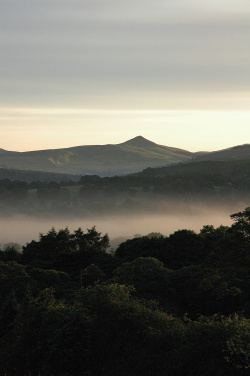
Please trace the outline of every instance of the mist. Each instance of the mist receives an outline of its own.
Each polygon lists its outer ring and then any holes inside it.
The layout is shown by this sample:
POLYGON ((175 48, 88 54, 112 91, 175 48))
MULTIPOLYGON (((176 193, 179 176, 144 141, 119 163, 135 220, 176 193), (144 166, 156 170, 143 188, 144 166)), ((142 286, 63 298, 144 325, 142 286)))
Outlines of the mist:
POLYGON ((53 226, 57 230, 68 227, 71 232, 81 227, 84 232, 96 225, 97 231, 103 234, 107 233, 110 237, 112 246, 112 239, 114 239, 114 245, 118 245, 116 238, 125 238, 123 239, 133 238, 135 234, 145 235, 152 232, 160 232, 166 236, 180 229, 189 229, 198 232, 205 225, 212 225, 215 227, 222 225, 232 225, 230 214, 244 209, 244 207, 211 207, 205 206, 203 207, 186 207, 182 210, 158 213, 147 212, 138 214, 134 213, 127 213, 104 215, 96 215, 85 217, 48 217, 50 218, 19 215, 8 217, 0 217, 0 247, 7 243, 13 242, 24 245, 32 240, 38 240, 40 233, 46 234, 53 226))

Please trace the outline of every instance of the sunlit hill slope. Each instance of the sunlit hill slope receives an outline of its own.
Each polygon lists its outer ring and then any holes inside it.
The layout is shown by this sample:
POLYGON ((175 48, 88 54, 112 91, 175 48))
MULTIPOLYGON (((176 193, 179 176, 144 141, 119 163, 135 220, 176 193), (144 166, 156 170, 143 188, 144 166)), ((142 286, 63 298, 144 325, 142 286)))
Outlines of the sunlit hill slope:
MULTIPOLYGON (((60 176, 62 180, 75 179, 73 176, 97 174, 102 177, 106 176, 123 175, 138 172, 150 167, 152 168, 169 166, 181 163, 208 161, 229 161, 250 160, 250 144, 236 146, 228 149, 211 152, 204 152, 192 153, 188 151, 176 148, 159 145, 146 139, 141 136, 139 136, 120 144, 80 146, 61 149, 57 149, 23 152, 13 152, 0 149, 0 178, 14 178, 18 179, 22 178, 15 172, 15 177, 8 176, 10 169, 14 174, 14 170, 20 170, 25 176, 25 171, 56 173, 55 181, 59 179, 59 175, 70 174, 72 177, 60 176)), ((38 179, 47 180, 52 178, 52 176, 42 177, 38 175, 38 179)), ((25 180, 30 180, 26 175, 25 180)), ((212 169, 216 169, 214 164, 212 169)), ((34 180, 33 172, 32 179, 34 180)))
POLYGON ((163 166, 180 162, 191 160, 193 154, 185 150, 158 145, 140 136, 126 142, 115 145, 110 144, 106 145, 82 146, 61 149, 45 150, 25 152, 6 152, 0 153, 0 167, 27 170, 41 171, 80 175, 91 174, 97 174, 101 176, 109 176, 117 174, 123 174, 140 171, 148 167, 154 167, 163 166))

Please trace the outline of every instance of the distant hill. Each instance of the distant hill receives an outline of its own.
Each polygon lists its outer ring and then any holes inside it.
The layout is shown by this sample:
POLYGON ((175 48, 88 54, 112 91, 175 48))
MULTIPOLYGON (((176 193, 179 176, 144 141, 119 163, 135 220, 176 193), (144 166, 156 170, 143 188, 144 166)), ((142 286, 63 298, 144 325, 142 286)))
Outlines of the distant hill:
POLYGON ((203 200, 211 199, 218 204, 227 203, 246 202, 248 206, 250 195, 250 159, 247 160, 221 161, 205 161, 184 163, 177 165, 158 168, 148 168, 139 173, 133 174, 127 177, 128 181, 134 182, 137 186, 142 188, 141 191, 149 190, 162 195, 172 195, 176 197, 182 198, 189 194, 192 199, 203 200))
POLYGON ((205 175, 209 176, 218 175, 225 176, 229 177, 233 179, 239 179, 250 182, 250 159, 246 160, 222 161, 197 161, 195 164, 194 162, 184 163, 178 165, 162 167, 163 168, 150 168, 146 169, 141 172, 133 175, 138 176, 146 176, 161 177, 174 176, 179 177, 187 175, 191 176, 198 175, 205 175))
POLYGON ((8 150, 2 149, 0 147, 0 154, 6 154, 4 155, 9 154, 13 153, 10 151, 6 151, 8 150))
POLYGON ((103 176, 110 176, 118 174, 125 174, 140 171, 148 167, 155 167, 168 165, 191 160, 193 153, 181 149, 158 145, 140 136, 139 136, 120 144, 114 145, 110 144, 106 145, 81 146, 61 149, 42 150, 38 151, 22 152, 0 153, 0 167, 7 169, 14 169, 38 171, 77 175, 96 174, 103 176))
POLYGON ((241 160, 245 160, 250 159, 250 144, 243 144, 245 145, 241 145, 225 149, 196 156, 193 160, 194 162, 197 161, 203 161, 207 160, 214 161, 226 161, 241 160))
POLYGON ((214 152, 200 152, 192 153, 188 151, 176 148, 160 145, 148 140, 141 136, 138 136, 121 144, 93 145, 81 146, 59 149, 55 149, 24 152, 11 152, 0 148, 0 168, 7 170, 11 169, 18 170, 33 171, 51 173, 77 175, 98 175, 102 177, 107 176, 124 175, 141 171, 149 167, 153 168, 174 165, 181 163, 207 161, 223 161, 250 160, 250 145, 248 144, 237 146, 227 149, 214 152))

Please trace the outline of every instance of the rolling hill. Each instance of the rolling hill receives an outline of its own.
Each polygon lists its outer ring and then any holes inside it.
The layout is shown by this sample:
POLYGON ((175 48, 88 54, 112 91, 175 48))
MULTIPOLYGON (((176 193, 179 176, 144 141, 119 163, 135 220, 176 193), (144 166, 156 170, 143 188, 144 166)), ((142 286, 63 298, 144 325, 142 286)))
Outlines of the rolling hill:
POLYGON ((203 155, 199 155, 194 158, 193 159, 194 162, 199 161, 209 161, 207 160, 214 161, 228 161, 241 160, 245 160, 250 159, 250 144, 245 144, 237 146, 236 146, 229 148, 204 154, 203 155))
POLYGON ((118 174, 125 174, 140 171, 150 166, 151 167, 165 166, 171 164, 187 161, 192 159, 193 153, 180 149, 159 145, 148 140, 140 136, 120 144, 114 145, 110 144, 106 145, 81 146, 62 149, 40 150, 40 151, 0 153, 0 167, 7 169, 14 169, 40 171, 76 175, 97 174, 101 176, 110 176, 118 174))
POLYGON ((176 165, 163 167, 159 168, 150 168, 146 169, 141 172, 134 174, 134 176, 145 176, 158 177, 160 178, 173 176, 177 178, 180 178, 184 176, 196 176, 200 175, 207 176, 223 176, 229 178, 233 180, 239 179, 242 181, 250 181, 250 158, 245 160, 223 161, 201 161, 184 163, 176 165))
POLYGON ((226 149, 213 152, 198 152, 194 153, 181 149, 159 145, 138 135, 137 137, 119 144, 96 145, 80 146, 60 149, 56 149, 22 152, 16 152, 0 149, 0 179, 4 171, 6 176, 8 170, 20 170, 34 172, 38 172, 77 175, 98 175, 102 177, 107 176, 122 175, 139 172, 149 167, 154 168, 174 165, 182 163, 209 161, 227 161, 250 160, 250 144, 241 145, 226 149))

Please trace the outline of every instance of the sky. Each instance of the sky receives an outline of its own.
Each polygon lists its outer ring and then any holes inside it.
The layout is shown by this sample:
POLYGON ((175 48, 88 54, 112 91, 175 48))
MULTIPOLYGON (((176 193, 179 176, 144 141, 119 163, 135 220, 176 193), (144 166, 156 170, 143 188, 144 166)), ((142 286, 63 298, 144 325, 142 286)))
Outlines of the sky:
POLYGON ((211 0, 204 2, 193 0, 41 0, 0 0, 0 148, 21 151, 68 147, 80 145, 117 144, 140 135, 159 144, 185 149, 190 151, 217 150, 250 142, 250 0, 211 0))

